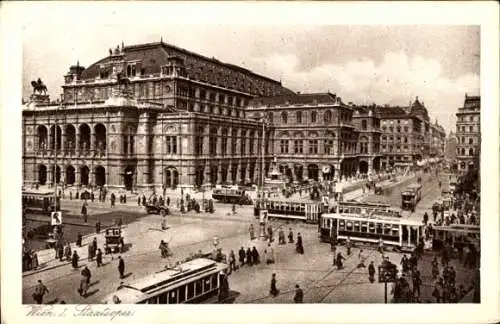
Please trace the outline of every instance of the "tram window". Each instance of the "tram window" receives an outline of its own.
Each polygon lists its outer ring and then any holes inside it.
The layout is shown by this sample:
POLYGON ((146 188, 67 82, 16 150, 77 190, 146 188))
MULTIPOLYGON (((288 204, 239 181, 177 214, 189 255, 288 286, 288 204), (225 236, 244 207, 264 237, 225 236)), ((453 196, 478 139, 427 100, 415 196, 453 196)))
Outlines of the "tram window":
POLYGON ((202 280, 204 279, 200 279, 195 282, 195 294, 197 295, 201 295, 203 292, 203 285, 202 280))
POLYGON ((382 224, 378 223, 377 225, 376 223, 376 233, 379 234, 383 234, 382 224))
POLYGON ((387 235, 391 235, 391 225, 389 224, 385 224, 384 227, 384 234, 387 235))
POLYGON ((178 303, 182 303, 186 301, 186 287, 185 285, 178 288, 178 303))
POLYGON ((194 296, 194 282, 192 282, 187 284, 187 298, 188 300, 193 298, 194 296))
POLYGON ((204 292, 206 292, 210 291, 210 277, 209 279, 208 277, 204 279, 204 292))
MULTIPOLYGON (((167 304, 168 302, 168 291, 167 293, 163 293, 158 296, 159 301, 157 303, 156 301, 152 303, 167 304)), ((156 297, 153 298, 156 299, 156 297)))
POLYGON ((339 220, 339 229, 341 230, 345 230, 345 221, 343 220, 339 220))
POLYGON ((211 288, 214 289, 218 288, 218 274, 214 274, 211 279, 212 283, 212 284, 211 288))
POLYGON ((374 223, 371 223, 370 221, 369 226, 369 233, 375 233, 375 227, 374 223))
POLYGON ((352 231, 353 226, 352 222, 348 221, 347 220, 347 224, 346 227, 348 231, 352 231))
POLYGON ((170 291, 169 294, 168 303, 171 304, 176 304, 177 302, 177 294, 175 289, 174 291, 170 291))
POLYGON ((366 233, 368 230, 368 223, 366 222, 362 222, 361 225, 361 232, 366 233))
POLYGON ((358 232, 362 231, 360 229, 360 222, 354 222, 354 231, 358 232))

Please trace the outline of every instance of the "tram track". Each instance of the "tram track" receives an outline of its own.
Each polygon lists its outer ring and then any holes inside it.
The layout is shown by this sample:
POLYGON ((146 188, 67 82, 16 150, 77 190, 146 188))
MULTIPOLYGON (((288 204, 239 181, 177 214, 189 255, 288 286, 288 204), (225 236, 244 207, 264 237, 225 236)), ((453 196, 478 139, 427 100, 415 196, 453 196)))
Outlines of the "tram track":
MULTIPOLYGON (((155 254, 159 254, 157 250, 152 251, 147 251, 138 253, 130 254, 125 254, 126 258, 130 258, 137 257, 147 256, 155 254)), ((212 239, 209 239, 201 241, 186 244, 175 247, 177 248, 184 248, 195 245, 205 243, 212 242, 212 239)), ((47 283, 53 282, 60 279, 69 277, 73 275, 78 272, 72 272, 65 274, 49 280, 43 280, 47 283)), ((237 233, 220 237, 218 238, 222 239, 228 239, 242 235, 242 233, 237 233)), ((33 289, 37 285, 33 285, 28 287, 23 288, 23 291, 33 289)), ((82 263, 79 267, 79 269, 86 265, 93 263, 92 261, 86 263, 82 263)), ((112 259, 107 262, 109 263, 116 259, 112 259)), ((179 259, 172 260, 170 262, 175 262, 179 259)), ((69 262, 66 266, 70 266, 69 262)), ((51 269, 46 270, 50 271, 51 269)))

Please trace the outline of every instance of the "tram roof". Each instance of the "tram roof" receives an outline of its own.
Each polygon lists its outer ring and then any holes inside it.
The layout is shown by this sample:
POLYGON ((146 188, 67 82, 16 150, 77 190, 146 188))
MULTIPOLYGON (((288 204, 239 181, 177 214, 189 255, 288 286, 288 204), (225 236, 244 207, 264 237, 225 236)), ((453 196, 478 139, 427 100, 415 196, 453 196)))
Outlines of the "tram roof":
POLYGON ((359 214, 346 214, 330 213, 326 213, 321 216, 327 218, 333 218, 350 220, 355 221, 377 222, 398 224, 399 223, 405 225, 417 226, 422 225, 422 221, 413 217, 404 217, 406 216, 398 217, 386 216, 380 215, 366 216, 359 214))
POLYGON ((54 195, 54 191, 50 190, 23 190, 22 193, 22 195, 29 196, 27 195, 38 196, 52 196, 54 195))
POLYGON ((422 185, 417 183, 413 183, 415 184, 411 184, 407 186, 407 189, 418 189, 422 187, 422 185))
POLYGON ((193 274, 204 269, 211 268, 215 266, 216 262, 209 259, 199 258, 180 264, 176 269, 169 269, 156 273, 150 275, 140 279, 136 280, 128 285, 138 290, 146 293, 150 290, 166 284, 174 282, 179 279, 191 274, 193 274))
POLYGON ((217 273, 225 268, 221 264, 209 259, 199 258, 184 263, 174 270, 175 269, 169 269, 156 273, 155 273, 134 281, 129 284, 125 284, 119 287, 115 292, 111 293, 104 298, 102 302, 113 303, 113 296, 119 297, 121 303, 128 304, 136 303, 143 298, 147 298, 149 294, 168 287, 173 288, 185 283, 186 280, 191 278, 208 270, 212 271, 217 269, 217 273))

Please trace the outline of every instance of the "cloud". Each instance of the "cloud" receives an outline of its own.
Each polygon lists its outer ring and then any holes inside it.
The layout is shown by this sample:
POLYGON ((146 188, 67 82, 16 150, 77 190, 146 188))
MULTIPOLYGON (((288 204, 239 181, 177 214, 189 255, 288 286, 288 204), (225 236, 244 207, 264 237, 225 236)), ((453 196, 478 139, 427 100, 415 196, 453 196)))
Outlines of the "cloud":
POLYGON ((417 96, 424 102, 432 119, 437 118, 447 130, 454 128, 454 120, 451 115, 455 113, 458 107, 462 105, 465 93, 474 94, 479 94, 479 75, 470 73, 453 79, 444 75, 439 61, 418 55, 410 57, 403 51, 393 52, 388 50, 378 64, 369 59, 355 60, 350 60, 342 64, 323 64, 307 70, 299 70, 300 62, 295 54, 274 54, 267 57, 261 57, 249 62, 254 70, 277 79, 282 79, 284 85, 296 91, 307 92, 334 92, 341 96, 345 102, 351 101, 358 104, 369 103, 400 105, 406 105, 417 96))

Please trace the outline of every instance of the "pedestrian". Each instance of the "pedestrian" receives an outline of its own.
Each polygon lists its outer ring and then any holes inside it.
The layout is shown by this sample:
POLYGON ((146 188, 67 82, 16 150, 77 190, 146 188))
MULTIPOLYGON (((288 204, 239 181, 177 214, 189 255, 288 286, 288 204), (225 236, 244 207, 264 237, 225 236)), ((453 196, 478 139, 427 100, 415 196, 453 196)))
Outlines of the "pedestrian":
POLYGON ((88 261, 92 261, 93 259, 93 245, 94 244, 90 243, 88 245, 88 261))
POLYGON ((343 260, 345 260, 345 259, 342 255, 340 251, 337 255, 336 260, 337 270, 341 270, 343 267, 343 260))
POLYGON ((294 303, 303 303, 303 298, 304 294, 303 291, 297 283, 295 286, 296 289, 294 299, 294 303))
POLYGON ((349 236, 348 235, 346 241, 347 255, 350 256, 351 252, 351 241, 349 236))
POLYGON ((420 288, 422 281, 421 283, 420 272, 417 270, 415 270, 412 276, 413 286, 413 297, 418 300, 419 298, 420 300, 420 288))
POLYGON ((69 194, 69 198, 71 201, 73 197, 72 196, 72 191, 71 190, 69 194))
POLYGON ((246 263, 250 266, 254 265, 253 264, 253 260, 251 250, 249 246, 246 252, 246 263))
POLYGON ((57 243, 57 255, 60 261, 62 262, 64 257, 64 246, 62 242, 58 242, 60 243, 57 243))
POLYGON ((229 269, 231 274, 233 272, 231 271, 236 271, 237 269, 236 265, 236 261, 235 254, 233 250, 231 250, 229 256, 229 269))
POLYGON ((255 264, 259 264, 260 262, 260 257, 258 252, 255 246, 253 246, 252 253, 252 262, 255 264))
POLYGON ((82 277, 80 281, 80 285, 78 290, 79 294, 85 298, 87 297, 88 288, 89 284, 88 285, 87 277, 86 277, 82 275, 82 277))
POLYGON ((45 285, 43 284, 41 280, 38 280, 38 283, 36 287, 35 286, 35 291, 32 296, 36 303, 39 304, 43 304, 43 295, 44 297, 45 293, 49 293, 49 291, 45 285))
POLYGON ((375 279, 375 271, 376 273, 375 267, 373 261, 371 261, 368 267, 369 279, 370 283, 374 283, 375 279))
POLYGON ((362 268, 366 267, 364 263, 365 257, 362 249, 360 249, 358 256, 359 262, 357 266, 357 268, 362 268))
POLYGON ((268 226, 268 234, 269 242, 273 242, 274 241, 273 236, 273 230, 271 226, 268 226))
POLYGON ((116 198, 114 193, 111 193, 110 198, 111 207, 113 208, 114 207, 116 198))
POLYGON ((142 197, 138 196, 137 203, 140 208, 141 205, 141 198, 142 197))
POLYGON ((118 256, 119 262, 118 266, 118 270, 120 275, 120 279, 123 279, 124 277, 125 265, 124 261, 121 256, 118 256))
POLYGON ((68 243, 65 248, 64 253, 64 254, 66 261, 70 261, 71 259, 71 247, 69 243, 68 243))
POLYGON ((297 235, 296 252, 300 254, 304 254, 304 250, 303 246, 302 239, 300 232, 297 235))
POLYGON ((273 264, 275 263, 274 250, 271 245, 271 243, 269 243, 267 248, 264 252, 266 255, 266 263, 269 264, 273 264))
POLYGON ((289 228, 288 241, 289 239, 288 243, 294 243, 293 233, 292 228, 289 228))
POLYGON ((243 266, 245 263, 245 258, 246 254, 243 246, 242 246, 239 251, 239 258, 240 266, 243 266))
POLYGON ((102 265, 102 253, 101 249, 97 249, 96 257, 96 261, 97 267, 103 266, 102 265))
POLYGON ((384 243, 381 237, 379 237, 378 246, 378 250, 381 255, 384 255, 384 243))
POLYGON ((253 224, 250 224, 249 229, 250 240, 254 240, 255 238, 255 230, 253 224))
POLYGON ((276 274, 274 273, 273 272, 270 287, 270 294, 274 297, 275 297, 279 294, 279 290, 277 289, 277 285, 276 274))
POLYGON ((86 281, 87 285, 90 284, 91 273, 87 266, 86 266, 82 269, 81 274, 82 276, 86 278, 86 281))
POLYGON ((127 198, 125 193, 123 196, 123 203, 126 204, 127 202, 127 198))
POLYGON ((95 236, 92 242, 92 247, 93 245, 92 251, 93 249, 92 257, 95 257, 97 249, 97 239, 95 236))
POLYGON ((285 235, 285 234, 282 227, 280 227, 279 232, 279 244, 281 245, 286 244, 285 235))
POLYGON ((95 228, 96 226, 96 234, 99 234, 100 233, 101 225, 100 221, 98 220, 96 223, 95 228))
POLYGON ((434 258, 432 262, 432 277, 434 281, 438 276, 439 274, 439 266, 438 261, 436 256, 434 256, 434 258))
POLYGON ((82 234, 79 232, 77 236, 77 240, 76 243, 77 247, 81 247, 82 245, 82 234))
POLYGON ((90 197, 91 198, 91 202, 93 203, 95 198, 94 194, 92 191, 90 197))
POLYGON ((336 255, 337 255, 336 253, 337 249, 336 245, 332 245, 331 248, 332 253, 333 257, 333 266, 337 265, 336 264, 336 255))
POLYGON ((72 263, 72 267, 75 269, 79 268, 78 267, 78 263, 79 257, 76 250, 73 251, 72 260, 71 259, 72 263))
POLYGON ((81 209, 81 212, 84 222, 87 223, 87 209, 86 202, 84 202, 81 209))

